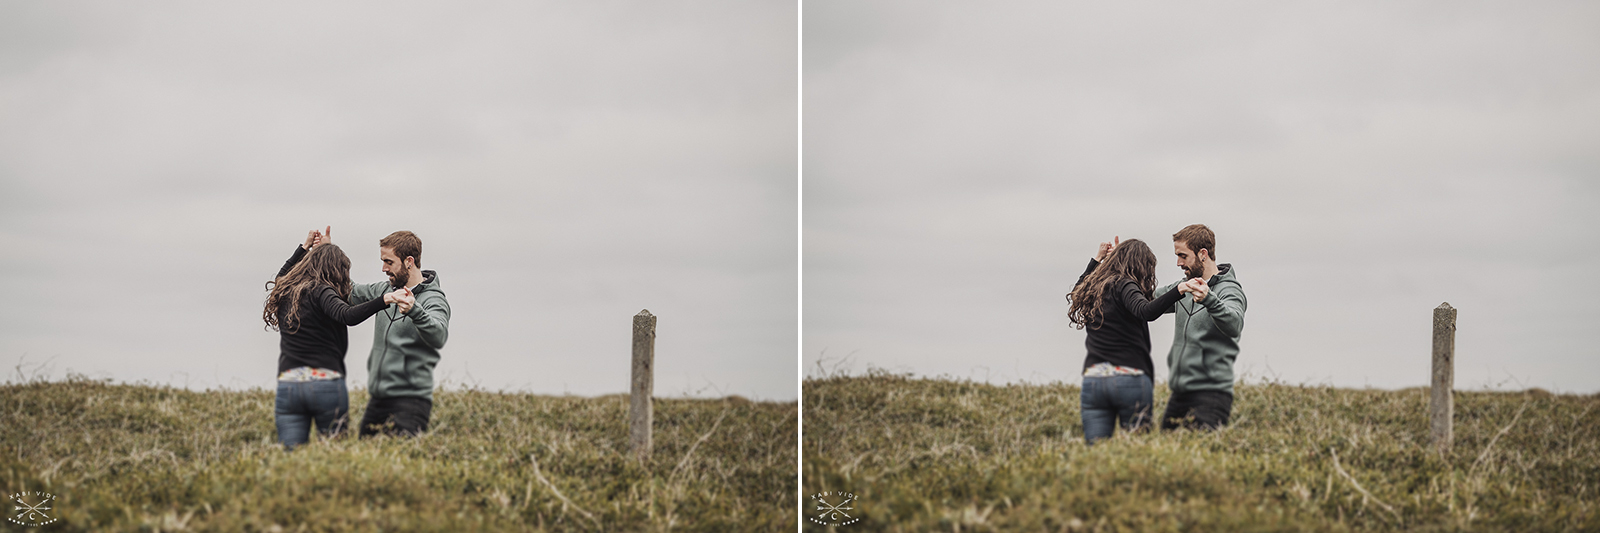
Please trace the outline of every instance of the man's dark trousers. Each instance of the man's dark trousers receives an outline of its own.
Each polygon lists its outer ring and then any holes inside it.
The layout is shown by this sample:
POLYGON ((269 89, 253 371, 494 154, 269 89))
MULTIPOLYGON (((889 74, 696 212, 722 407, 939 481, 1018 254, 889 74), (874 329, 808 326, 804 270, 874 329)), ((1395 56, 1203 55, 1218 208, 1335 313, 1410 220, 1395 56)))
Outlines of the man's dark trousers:
POLYGON ((1216 429, 1228 424, 1231 418, 1232 394, 1222 391, 1201 390, 1173 394, 1169 399, 1159 427, 1163 430, 1170 430, 1182 427, 1193 429, 1216 429))
POLYGON ((394 435, 414 436, 427 431, 431 413, 432 401, 421 397, 394 397, 392 398, 374 398, 370 399, 359 427, 359 437, 366 437, 382 432, 394 435))

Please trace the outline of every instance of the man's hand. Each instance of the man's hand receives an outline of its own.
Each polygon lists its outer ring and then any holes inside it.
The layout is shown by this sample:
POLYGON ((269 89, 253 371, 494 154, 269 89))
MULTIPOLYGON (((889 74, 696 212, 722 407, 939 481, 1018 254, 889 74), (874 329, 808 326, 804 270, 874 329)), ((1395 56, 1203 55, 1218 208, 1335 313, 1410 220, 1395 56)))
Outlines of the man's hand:
POLYGON ((403 293, 398 299, 399 308, 397 309, 403 314, 408 313, 415 303, 415 299, 414 295, 409 288, 403 288, 398 291, 403 293))
POLYGON ((408 312, 415 302, 414 294, 407 288, 400 288, 388 293, 384 294, 383 299, 386 304, 398 304, 400 313, 404 313, 408 312))
POLYGON ((1204 299, 1209 293, 1209 286, 1205 281, 1198 278, 1193 278, 1181 284, 1188 290, 1180 289, 1180 292, 1188 293, 1193 297, 1193 301, 1197 303, 1204 299))
POLYGON ((1100 243, 1095 256, 1095 260, 1098 262, 1103 262, 1105 256, 1109 254, 1116 246, 1120 244, 1120 236, 1114 236, 1113 242, 1104 242, 1100 243))

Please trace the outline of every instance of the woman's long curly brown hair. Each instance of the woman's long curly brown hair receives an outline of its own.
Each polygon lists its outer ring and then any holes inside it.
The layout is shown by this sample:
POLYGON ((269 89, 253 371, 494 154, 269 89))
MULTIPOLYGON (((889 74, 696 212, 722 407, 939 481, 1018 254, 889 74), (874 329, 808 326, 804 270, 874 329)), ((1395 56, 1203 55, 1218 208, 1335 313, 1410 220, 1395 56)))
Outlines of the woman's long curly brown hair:
POLYGON ((315 289, 319 284, 333 287, 342 299, 347 299, 352 289, 350 274, 351 262, 345 253, 332 242, 315 246, 290 271, 267 284, 269 292, 262 315, 267 329, 292 333, 298 331, 301 300, 308 290, 315 289))
POLYGON ((1082 330, 1086 325, 1096 330, 1103 324, 1105 295, 1107 288, 1124 280, 1134 280, 1146 298, 1150 298, 1157 282, 1155 275, 1157 258, 1145 243, 1137 239, 1122 240, 1093 272, 1074 288, 1069 296, 1070 305, 1068 317, 1074 328, 1082 330))

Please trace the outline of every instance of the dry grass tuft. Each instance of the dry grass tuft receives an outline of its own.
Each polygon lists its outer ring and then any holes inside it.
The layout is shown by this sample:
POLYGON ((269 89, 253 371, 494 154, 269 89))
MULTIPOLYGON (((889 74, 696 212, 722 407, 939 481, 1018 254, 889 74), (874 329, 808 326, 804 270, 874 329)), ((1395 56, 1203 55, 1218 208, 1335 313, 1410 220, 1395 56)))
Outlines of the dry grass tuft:
MULTIPOLYGON (((1065 384, 1000 386, 872 371, 862 377, 830 376, 804 382, 804 494, 843 490, 859 495, 854 507, 863 520, 848 527, 875 531, 1600 531, 1600 395, 1457 392, 1453 450, 1441 457, 1429 445, 1426 389, 1383 391, 1265 383, 1237 387, 1233 426, 1218 432, 1125 433, 1092 448, 1083 445, 1078 386, 1065 384)), ((1166 403, 1165 387, 1157 387, 1157 408, 1166 403)), ((831 531, 808 522, 806 531, 831 531)))
MULTIPOLYGON (((55 531, 664 531, 668 530, 717 531, 784 530, 796 524, 796 405, 792 403, 673 399, 656 400, 653 461, 641 466, 627 454, 626 396, 558 397, 468 390, 436 391, 432 432, 416 439, 346 437, 317 442, 289 454, 276 444, 272 390, 194 392, 166 387, 118 385, 74 376, 56 383, 35 379, 0 387, 0 489, 53 492, 62 521, 47 527, 55 531)), ((367 398, 363 391, 351 391, 352 418, 359 419, 367 398)))

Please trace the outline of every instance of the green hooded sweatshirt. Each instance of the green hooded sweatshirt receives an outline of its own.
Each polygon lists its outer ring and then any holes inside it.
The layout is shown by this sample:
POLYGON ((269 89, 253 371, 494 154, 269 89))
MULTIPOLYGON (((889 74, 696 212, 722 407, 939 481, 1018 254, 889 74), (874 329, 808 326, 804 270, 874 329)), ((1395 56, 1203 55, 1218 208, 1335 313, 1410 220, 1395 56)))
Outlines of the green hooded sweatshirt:
MULTIPOLYGON (((1175 334, 1167 361, 1169 368, 1168 385, 1172 392, 1179 393, 1194 391, 1221 391, 1233 394, 1233 365, 1238 353, 1247 305, 1247 299, 1230 264, 1218 264, 1218 273, 1207 282, 1211 290, 1198 304, 1188 297, 1183 298, 1168 311, 1175 314, 1175 334)), ((1182 280, 1158 288, 1154 294, 1162 294, 1179 284, 1182 280)))
MULTIPOLYGON (((439 350, 446 344, 450 309, 435 270, 423 270, 424 281, 412 289, 416 300, 409 312, 401 314, 394 303, 374 316, 374 339, 368 362, 368 391, 373 398, 420 397, 432 401, 433 371, 440 358, 439 350)), ((379 297, 393 290, 388 282, 355 285, 349 299, 352 306, 379 297)))

